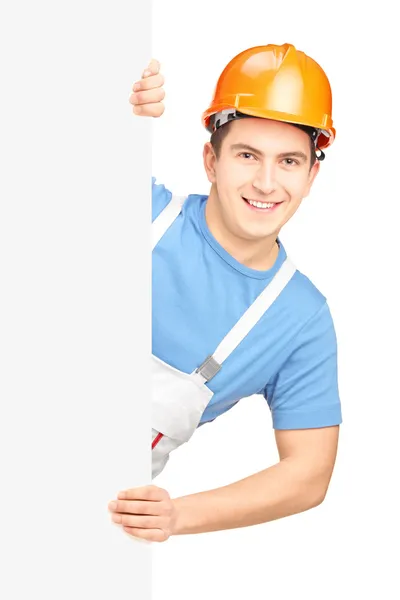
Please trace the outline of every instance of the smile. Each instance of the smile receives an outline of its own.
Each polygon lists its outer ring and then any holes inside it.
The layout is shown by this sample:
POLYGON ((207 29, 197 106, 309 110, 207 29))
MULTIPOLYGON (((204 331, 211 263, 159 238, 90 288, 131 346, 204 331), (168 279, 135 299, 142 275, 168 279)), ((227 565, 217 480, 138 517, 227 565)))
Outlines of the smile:
POLYGON ((242 197, 249 207, 250 207, 254 210, 260 210, 270 212, 276 208, 281 202, 277 203, 269 202, 263 202, 252 200, 242 197))

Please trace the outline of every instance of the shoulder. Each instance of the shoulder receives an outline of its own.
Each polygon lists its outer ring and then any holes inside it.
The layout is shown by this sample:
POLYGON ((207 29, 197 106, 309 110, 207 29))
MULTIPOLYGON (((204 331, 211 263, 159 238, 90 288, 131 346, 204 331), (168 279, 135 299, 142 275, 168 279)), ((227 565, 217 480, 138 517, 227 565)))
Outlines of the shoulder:
POLYGON ((327 299, 321 290, 314 284, 312 280, 303 273, 297 269, 290 286, 289 290, 295 301, 294 303, 296 310, 307 315, 307 313, 311 315, 317 313, 325 304, 326 306, 327 299))
POLYGON ((290 306, 294 325, 293 350, 301 346, 311 349, 312 346, 315 352, 320 352, 323 345, 327 345, 332 348, 336 347, 336 336, 334 322, 327 298, 319 288, 305 275, 301 271, 296 271, 289 289, 290 301, 290 306))
POLYGON ((325 295, 309 277, 297 269, 281 296, 279 307, 280 318, 285 322, 284 326, 290 330, 291 344, 289 350, 294 350, 300 345, 307 344, 312 341, 316 346, 325 343, 335 344, 336 337, 333 319, 328 301, 325 295))
POLYGON ((164 208, 168 205, 172 198, 172 192, 165 187, 165 185, 158 183, 155 177, 152 177, 152 219, 153 221, 157 218, 164 208))
MULTIPOLYGON (((167 188, 164 184, 158 183, 156 178, 152 176, 152 222, 156 219, 172 200, 173 192, 167 188)), ((186 196, 182 208, 182 213, 183 217, 192 216, 197 217, 197 212, 201 205, 208 196, 193 193, 186 196)))
POLYGON ((295 269, 295 273, 287 285, 282 298, 286 304, 286 308, 290 313, 292 320, 299 322, 303 322, 315 315, 327 304, 327 299, 323 292, 317 287, 313 281, 296 267, 296 262, 292 260, 290 256, 288 257, 284 246, 279 239, 280 249, 280 261, 281 266, 286 259, 292 263, 295 269))

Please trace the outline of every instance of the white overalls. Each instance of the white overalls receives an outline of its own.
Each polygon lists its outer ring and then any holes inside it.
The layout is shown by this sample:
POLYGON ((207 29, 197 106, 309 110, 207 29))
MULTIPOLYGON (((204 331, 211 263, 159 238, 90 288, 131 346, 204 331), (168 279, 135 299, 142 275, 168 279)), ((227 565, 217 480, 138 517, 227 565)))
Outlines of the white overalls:
MULTIPOLYGON (((224 362, 252 329, 285 287, 297 270, 287 258, 274 277, 221 342, 211 357, 206 357, 203 363, 193 372, 189 374, 179 371, 152 355, 152 407, 151 411, 152 427, 152 479, 160 474, 168 461, 170 452, 189 440, 199 425, 202 416, 214 393, 206 385, 222 367, 224 362)), ((168 205, 154 221, 152 225, 153 249, 181 212, 185 198, 173 196, 168 205)))

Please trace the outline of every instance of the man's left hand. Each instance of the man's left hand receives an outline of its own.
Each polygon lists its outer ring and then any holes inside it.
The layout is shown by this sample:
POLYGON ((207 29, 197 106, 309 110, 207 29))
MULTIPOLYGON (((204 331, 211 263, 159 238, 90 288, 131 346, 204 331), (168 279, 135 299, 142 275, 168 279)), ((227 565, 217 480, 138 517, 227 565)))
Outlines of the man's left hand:
POLYGON ((176 510, 168 492, 163 489, 153 485, 143 487, 130 489, 118 494, 118 500, 109 503, 109 509, 112 513, 112 522, 122 525, 124 530, 131 535, 138 538, 154 542, 162 542, 168 540, 171 535, 176 518, 176 510))

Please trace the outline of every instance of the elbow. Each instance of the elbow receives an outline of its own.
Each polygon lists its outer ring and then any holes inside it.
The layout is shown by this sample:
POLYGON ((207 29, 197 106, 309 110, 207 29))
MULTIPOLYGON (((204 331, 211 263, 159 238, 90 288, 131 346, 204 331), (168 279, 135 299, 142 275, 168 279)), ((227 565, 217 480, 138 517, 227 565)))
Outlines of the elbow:
POLYGON ((305 491, 311 508, 315 508, 321 505, 325 501, 330 485, 333 472, 333 465, 329 464, 330 465, 324 465, 323 468, 317 469, 312 472, 309 471, 304 481, 305 485, 305 491))
POLYGON ((326 496, 327 495, 322 493, 320 494, 315 496, 309 500, 309 507, 307 508, 311 509, 315 508, 319 506, 324 502, 326 496))
POLYGON ((329 486, 329 482, 327 483, 320 483, 316 485, 313 485, 311 490, 306 495, 307 497, 308 509, 312 509, 317 507, 321 505, 325 500, 328 492, 329 486))

